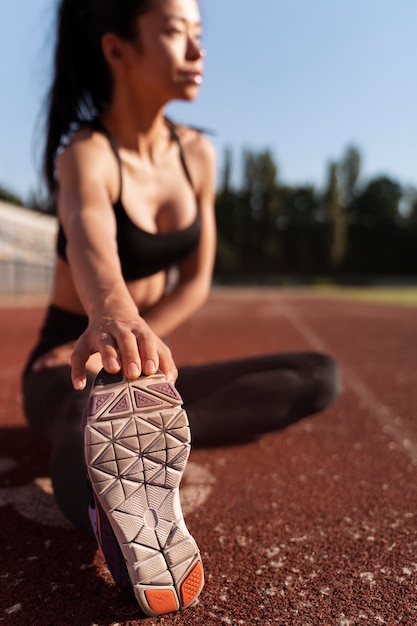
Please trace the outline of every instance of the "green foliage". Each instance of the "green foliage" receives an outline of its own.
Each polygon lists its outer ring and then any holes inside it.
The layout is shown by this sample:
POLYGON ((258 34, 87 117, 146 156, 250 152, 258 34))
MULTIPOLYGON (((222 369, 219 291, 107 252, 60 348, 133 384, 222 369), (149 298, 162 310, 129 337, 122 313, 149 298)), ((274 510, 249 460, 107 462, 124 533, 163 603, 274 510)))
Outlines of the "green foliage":
POLYGON ((24 206, 24 204, 21 198, 3 187, 0 187, 0 200, 17 206, 24 206))
POLYGON ((46 214, 55 214, 55 210, 51 203, 44 199, 39 193, 33 192, 30 193, 27 200, 25 202, 23 199, 4 187, 0 187, 0 200, 16 206, 24 207, 34 211, 46 214))
POLYGON ((370 181, 361 193, 354 199, 349 208, 350 219, 352 223, 361 224, 370 227, 375 227, 381 224, 391 225, 395 225, 399 218, 399 208, 402 195, 402 189, 398 183, 386 177, 380 177, 370 181))
POLYGON ((358 189, 358 183, 360 175, 361 157, 359 150, 353 146, 349 146, 346 150, 344 155, 337 169, 339 183, 341 194, 342 205, 347 208, 352 204, 356 196, 358 189))
POLYGON ((412 230, 417 232, 417 191, 416 191, 414 200, 412 199, 410 208, 409 212, 405 219, 405 220, 406 225, 412 230))
POLYGON ((344 281, 349 275, 364 276, 369 274, 408 275, 417 274, 417 190, 403 190, 399 183, 385 176, 361 182, 361 156, 357 147, 349 146, 340 160, 329 163, 325 188, 321 191, 309 186, 291 186, 281 183, 278 178, 278 168, 271 153, 267 151, 256 152, 246 149, 242 156, 242 183, 237 189, 232 186, 232 154, 230 148, 225 152, 224 168, 216 204, 218 231, 218 247, 215 273, 218 279, 239 282, 273 282, 283 275, 294 275, 307 279, 316 275, 337 277, 344 281), (403 215, 400 209, 406 198, 408 209, 407 215, 403 215))
POLYGON ((329 249, 330 263, 333 270, 337 271, 339 270, 347 252, 348 243, 347 239, 348 235, 346 210, 342 200, 343 191, 340 184, 341 174, 343 171, 343 164, 339 166, 336 162, 331 162, 329 165, 328 179, 327 188, 323 196, 323 202, 327 212, 330 226, 329 249))

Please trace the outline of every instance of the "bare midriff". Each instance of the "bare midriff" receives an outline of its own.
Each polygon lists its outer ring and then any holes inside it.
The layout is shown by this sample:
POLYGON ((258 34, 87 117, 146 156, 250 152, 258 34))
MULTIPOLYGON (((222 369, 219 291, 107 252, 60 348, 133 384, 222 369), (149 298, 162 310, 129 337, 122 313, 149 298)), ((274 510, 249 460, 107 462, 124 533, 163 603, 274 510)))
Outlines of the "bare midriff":
MULTIPOLYGON (((57 258, 51 298, 51 304, 57 307, 79 315, 86 315, 86 312, 79 298, 72 279, 69 267, 65 261, 57 258)), ((166 272, 162 271, 152 276, 138 280, 127 282, 127 286, 132 298, 136 304, 140 313, 150 308, 160 300, 166 288, 166 272)), ((100 354, 95 354, 88 359, 87 368, 94 373, 98 373, 102 366, 100 354)))

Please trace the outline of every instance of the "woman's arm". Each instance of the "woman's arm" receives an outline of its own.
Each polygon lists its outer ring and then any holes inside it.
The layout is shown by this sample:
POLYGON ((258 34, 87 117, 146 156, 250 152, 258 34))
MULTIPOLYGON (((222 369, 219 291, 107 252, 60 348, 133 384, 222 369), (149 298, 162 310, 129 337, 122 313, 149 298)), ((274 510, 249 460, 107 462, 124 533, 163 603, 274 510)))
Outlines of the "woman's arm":
POLYGON ((155 333, 159 336, 166 336, 203 305, 207 298, 210 290, 215 253, 216 241, 216 233, 214 209, 215 181, 215 153, 210 143, 198 134, 193 140, 184 146, 187 160, 198 198, 201 227, 201 234, 198 248, 179 264, 179 279, 174 288, 170 291, 154 306, 144 312, 143 317, 155 333))
POLYGON ((153 374, 159 367, 171 381, 176 379, 177 372, 169 349, 154 333, 139 313, 123 278, 117 250, 115 219, 111 199, 117 195, 118 178, 113 155, 103 144, 103 139, 96 135, 75 141, 59 155, 57 160, 58 192, 58 213, 67 238, 67 257, 75 287, 89 320, 89 326, 79 339, 72 356, 72 378, 75 389, 83 389, 86 383, 85 364, 91 354, 99 351, 105 369, 110 373, 116 373, 122 369, 126 377, 134 380, 142 371, 146 374, 153 374))

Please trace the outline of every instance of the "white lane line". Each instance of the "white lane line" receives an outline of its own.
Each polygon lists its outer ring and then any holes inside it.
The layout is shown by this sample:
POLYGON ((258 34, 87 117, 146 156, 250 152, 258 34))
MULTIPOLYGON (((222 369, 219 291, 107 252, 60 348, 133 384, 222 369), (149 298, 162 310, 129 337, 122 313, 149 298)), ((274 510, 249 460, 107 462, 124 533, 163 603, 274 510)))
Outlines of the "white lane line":
MULTIPOLYGON (((413 465, 417 465, 417 445, 412 434, 408 430, 402 418, 394 413, 388 406, 380 402, 368 386, 363 382, 353 373, 352 368, 343 364, 343 372, 345 381, 356 395, 363 406, 374 416, 381 427, 383 433, 389 436, 411 460, 413 465)), ((323 340, 299 315, 289 304, 280 303, 280 309, 287 320, 315 350, 323 352, 332 353, 331 349, 323 340)))
POLYGON ((209 469, 193 461, 189 461, 183 476, 183 484, 180 491, 181 505, 184 516, 187 516, 202 506, 209 497, 213 489, 213 484, 217 481, 209 469))

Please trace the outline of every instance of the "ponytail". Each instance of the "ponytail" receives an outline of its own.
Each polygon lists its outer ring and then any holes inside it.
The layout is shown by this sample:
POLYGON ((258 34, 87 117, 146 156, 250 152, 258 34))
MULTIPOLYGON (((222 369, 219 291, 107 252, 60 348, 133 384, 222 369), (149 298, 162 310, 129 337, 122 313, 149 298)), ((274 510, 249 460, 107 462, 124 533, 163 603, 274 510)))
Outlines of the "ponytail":
POLYGON ((102 113, 109 104, 111 97, 111 76, 101 48, 101 38, 107 32, 112 32, 128 40, 135 40, 137 36, 136 19, 148 10, 151 0, 61 0, 58 10, 53 79, 48 98, 46 118, 46 139, 44 153, 44 174, 49 192, 52 196, 55 189, 55 160, 57 152, 65 137, 82 124, 90 121, 102 113))

